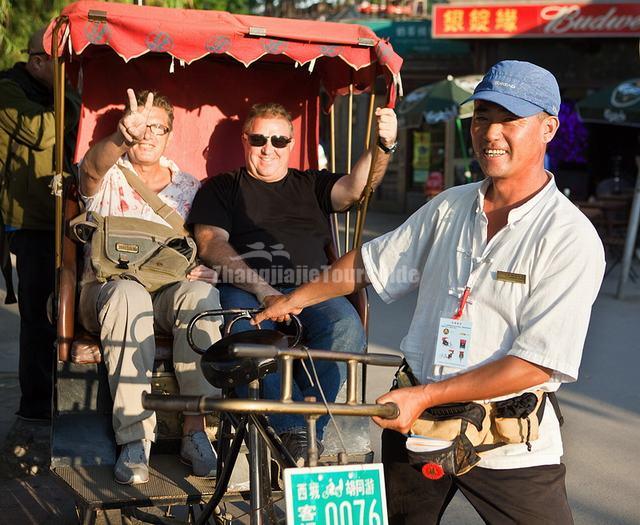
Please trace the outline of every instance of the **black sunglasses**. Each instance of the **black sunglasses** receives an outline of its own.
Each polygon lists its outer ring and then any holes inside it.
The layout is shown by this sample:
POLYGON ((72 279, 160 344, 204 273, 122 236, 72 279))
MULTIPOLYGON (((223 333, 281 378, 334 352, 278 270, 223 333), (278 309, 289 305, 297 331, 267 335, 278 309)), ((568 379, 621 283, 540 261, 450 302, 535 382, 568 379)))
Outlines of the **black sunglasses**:
POLYGON ((273 135, 269 137, 265 136, 261 134, 246 134, 250 145, 256 147, 261 147, 265 145, 270 138, 273 147, 279 149, 284 148, 292 141, 291 137, 273 135))

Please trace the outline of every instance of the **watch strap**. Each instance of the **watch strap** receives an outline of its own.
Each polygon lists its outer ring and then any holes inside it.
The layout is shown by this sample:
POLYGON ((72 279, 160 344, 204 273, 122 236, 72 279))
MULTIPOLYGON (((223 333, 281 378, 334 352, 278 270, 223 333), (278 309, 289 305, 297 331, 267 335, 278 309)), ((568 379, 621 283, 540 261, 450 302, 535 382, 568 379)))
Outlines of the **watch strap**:
POLYGON ((394 153, 397 149, 398 145, 397 141, 393 143, 390 147, 385 146, 382 142, 380 138, 378 138, 377 146, 386 154, 394 153))

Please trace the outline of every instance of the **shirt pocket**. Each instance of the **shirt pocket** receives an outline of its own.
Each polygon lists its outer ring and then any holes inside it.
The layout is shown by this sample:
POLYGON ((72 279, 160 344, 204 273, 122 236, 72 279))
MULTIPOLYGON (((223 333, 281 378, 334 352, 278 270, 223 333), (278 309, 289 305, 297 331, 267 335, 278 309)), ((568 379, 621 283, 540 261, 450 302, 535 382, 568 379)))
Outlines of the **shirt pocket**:
POLYGON ((512 268, 508 267, 504 269, 493 268, 490 270, 491 284, 494 299, 503 304, 507 304, 517 309, 526 299, 529 295, 530 289, 530 277, 529 272, 522 268, 514 267, 512 268))

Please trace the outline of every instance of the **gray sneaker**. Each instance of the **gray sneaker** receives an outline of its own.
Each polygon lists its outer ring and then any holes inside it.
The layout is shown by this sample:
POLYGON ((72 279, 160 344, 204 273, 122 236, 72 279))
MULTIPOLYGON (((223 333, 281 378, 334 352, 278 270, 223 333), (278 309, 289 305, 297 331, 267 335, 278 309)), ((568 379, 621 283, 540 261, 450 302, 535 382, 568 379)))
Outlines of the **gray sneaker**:
POLYGON ((217 455, 204 431, 198 431, 190 433, 182 438, 180 456, 182 461, 186 464, 191 465, 195 476, 209 478, 215 478, 217 466, 217 455))
POLYGON ((150 440, 138 440, 123 445, 114 469, 115 480, 119 483, 124 484, 139 484, 149 482, 149 464, 150 440))

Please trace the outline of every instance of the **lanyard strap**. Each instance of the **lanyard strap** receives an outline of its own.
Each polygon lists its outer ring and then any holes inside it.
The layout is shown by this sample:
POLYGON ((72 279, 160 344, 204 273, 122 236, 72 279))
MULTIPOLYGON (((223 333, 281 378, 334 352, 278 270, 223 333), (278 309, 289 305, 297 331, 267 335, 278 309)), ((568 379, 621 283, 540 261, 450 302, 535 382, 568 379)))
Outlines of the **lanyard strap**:
POLYGON ((457 310, 453 317, 454 320, 458 320, 461 318, 469 296, 471 291, 471 287, 467 286, 464 291, 460 299, 459 305, 457 310))

